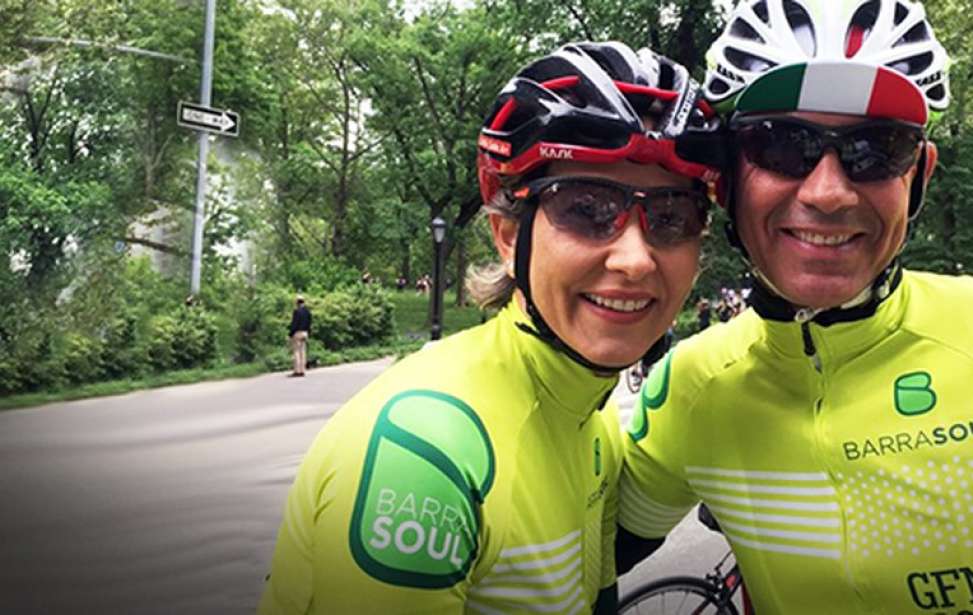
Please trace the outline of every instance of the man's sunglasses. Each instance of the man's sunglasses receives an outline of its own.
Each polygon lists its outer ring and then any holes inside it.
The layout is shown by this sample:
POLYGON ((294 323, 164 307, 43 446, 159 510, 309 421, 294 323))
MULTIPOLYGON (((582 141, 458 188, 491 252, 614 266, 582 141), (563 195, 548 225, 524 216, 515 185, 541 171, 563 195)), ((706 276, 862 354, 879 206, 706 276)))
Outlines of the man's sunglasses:
POLYGON ((589 177, 546 177, 531 182, 513 191, 514 198, 530 201, 536 200, 554 227, 582 238, 603 242, 611 240, 620 235, 636 205, 641 227, 647 241, 654 246, 667 246, 699 237, 707 225, 709 200, 704 192, 686 188, 639 188, 605 179, 589 177))
POLYGON ((829 147, 835 149, 846 176, 853 182, 880 181, 902 176, 915 164, 919 153, 919 145, 925 140, 922 126, 899 121, 877 120, 846 126, 825 126, 791 117, 758 117, 742 117, 731 122, 730 127, 735 146, 757 167, 792 178, 804 178, 814 170, 829 147))

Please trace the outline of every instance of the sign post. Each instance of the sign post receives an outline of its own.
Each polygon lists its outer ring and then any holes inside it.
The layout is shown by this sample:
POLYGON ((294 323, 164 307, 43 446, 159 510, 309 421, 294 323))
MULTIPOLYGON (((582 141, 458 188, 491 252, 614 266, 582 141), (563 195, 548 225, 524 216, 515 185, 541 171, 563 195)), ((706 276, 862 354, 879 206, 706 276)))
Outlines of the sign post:
MULTIPOLYGON (((204 217, 205 212, 206 172, 209 144, 207 132, 201 131, 199 135, 199 149, 197 165, 197 182, 193 233, 190 295, 197 295, 200 288, 204 217)), ((211 102, 212 69, 214 45, 215 17, 215 6, 216 0, 206 0, 205 23, 200 104, 204 107, 209 107, 211 102)))

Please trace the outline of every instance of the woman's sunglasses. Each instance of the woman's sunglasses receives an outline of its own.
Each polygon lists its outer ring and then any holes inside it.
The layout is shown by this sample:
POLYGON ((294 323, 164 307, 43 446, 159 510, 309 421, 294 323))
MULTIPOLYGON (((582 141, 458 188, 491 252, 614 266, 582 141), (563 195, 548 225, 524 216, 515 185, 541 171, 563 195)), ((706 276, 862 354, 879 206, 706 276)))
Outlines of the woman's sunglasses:
POLYGON ((792 178, 804 178, 814 170, 829 147, 835 149, 846 176, 854 182, 880 181, 902 176, 915 164, 919 153, 919 145, 925 140, 922 126, 899 121, 877 120, 846 126, 825 126, 790 117, 766 117, 745 117, 731 121, 730 126, 735 146, 757 167, 792 178))
POLYGON ((533 181, 513 191, 513 196, 518 199, 537 201, 554 227, 582 238, 598 241, 609 241, 620 235, 636 205, 641 228, 649 244, 656 246, 667 246, 699 237, 708 224, 709 198, 701 191, 685 188, 639 188, 605 179, 588 177, 548 177, 533 181))

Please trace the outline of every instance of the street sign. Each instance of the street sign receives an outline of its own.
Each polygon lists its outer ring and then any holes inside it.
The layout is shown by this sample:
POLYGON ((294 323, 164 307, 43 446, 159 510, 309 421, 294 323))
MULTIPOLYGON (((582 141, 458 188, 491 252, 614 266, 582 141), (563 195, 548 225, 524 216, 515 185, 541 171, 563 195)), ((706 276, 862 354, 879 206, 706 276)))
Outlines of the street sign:
POLYGON ((177 111, 177 124, 181 126, 225 136, 239 137, 239 114, 226 110, 212 108, 180 100, 177 111))

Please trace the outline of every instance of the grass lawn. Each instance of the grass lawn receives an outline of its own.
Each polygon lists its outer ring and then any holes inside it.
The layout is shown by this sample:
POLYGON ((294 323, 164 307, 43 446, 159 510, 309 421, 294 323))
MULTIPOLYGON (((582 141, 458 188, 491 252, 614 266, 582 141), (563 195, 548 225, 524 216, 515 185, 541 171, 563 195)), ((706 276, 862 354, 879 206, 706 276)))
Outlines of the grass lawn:
MULTIPOLYGON (((422 338, 428 339, 430 327, 427 320, 431 295, 420 295, 410 290, 405 290, 401 292, 390 292, 395 308, 395 317, 398 336, 410 339, 422 338)), ((483 318, 483 312, 474 306, 466 307, 456 307, 455 302, 455 293, 447 291, 444 297, 444 335, 448 335, 473 326, 480 324, 483 318)))

